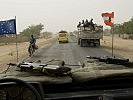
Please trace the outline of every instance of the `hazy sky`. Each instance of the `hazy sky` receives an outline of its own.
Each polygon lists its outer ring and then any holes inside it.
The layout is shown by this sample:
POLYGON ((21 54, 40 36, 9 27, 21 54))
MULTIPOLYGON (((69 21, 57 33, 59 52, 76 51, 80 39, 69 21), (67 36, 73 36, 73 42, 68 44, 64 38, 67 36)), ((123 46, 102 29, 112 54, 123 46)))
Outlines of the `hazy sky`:
POLYGON ((44 24, 45 31, 50 31, 55 33, 63 29, 67 31, 71 31, 76 30, 76 26, 80 20, 81 21, 83 19, 88 19, 89 21, 91 17, 92 18, 94 19, 94 23, 96 23, 104 25, 104 27, 106 27, 103 22, 103 20, 101 16, 101 13, 106 12, 115 12, 115 23, 121 23, 125 21, 128 21, 133 15, 133 0, 0 0, 0 20, 6 20, 14 17, 15 15, 17 18, 17 31, 19 32, 21 31, 28 26, 32 24, 37 24, 41 23, 44 24))

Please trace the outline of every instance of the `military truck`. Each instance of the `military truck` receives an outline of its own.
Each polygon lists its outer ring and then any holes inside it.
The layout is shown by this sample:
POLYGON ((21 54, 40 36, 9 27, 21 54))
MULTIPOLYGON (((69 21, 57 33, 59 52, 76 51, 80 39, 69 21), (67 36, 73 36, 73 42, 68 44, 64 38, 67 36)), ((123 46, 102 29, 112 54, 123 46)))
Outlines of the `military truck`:
POLYGON ((96 46, 96 47, 100 46, 100 39, 103 39, 103 26, 99 25, 95 25, 97 24, 94 25, 95 29, 94 30, 91 26, 89 27, 84 27, 82 26, 78 27, 78 45, 82 46, 80 47, 87 46, 96 46))

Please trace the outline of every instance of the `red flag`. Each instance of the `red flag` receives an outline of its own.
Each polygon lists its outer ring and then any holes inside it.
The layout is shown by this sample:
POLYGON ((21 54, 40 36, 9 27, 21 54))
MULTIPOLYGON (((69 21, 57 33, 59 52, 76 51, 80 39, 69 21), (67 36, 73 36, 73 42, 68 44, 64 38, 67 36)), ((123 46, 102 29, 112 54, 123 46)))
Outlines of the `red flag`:
POLYGON ((114 12, 110 13, 102 13, 102 16, 104 20, 104 23, 109 26, 113 27, 114 25, 114 21, 113 23, 114 19, 114 12))

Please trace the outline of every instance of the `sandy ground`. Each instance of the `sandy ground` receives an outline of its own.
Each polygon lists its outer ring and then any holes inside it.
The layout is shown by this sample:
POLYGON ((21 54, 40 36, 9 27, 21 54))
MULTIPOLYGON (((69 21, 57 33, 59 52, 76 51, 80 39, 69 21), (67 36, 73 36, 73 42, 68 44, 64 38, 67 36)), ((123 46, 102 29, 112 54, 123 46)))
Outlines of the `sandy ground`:
MULTIPOLYGON (((116 55, 116 54, 126 58, 129 58, 131 62, 132 60, 133 62, 133 40, 122 39, 116 36, 114 38, 114 55, 116 55)), ((104 36, 104 39, 103 39, 101 44, 103 48, 106 48, 104 49, 112 53, 112 48, 111 50, 112 46, 112 37, 110 36, 104 36)))
MULTIPOLYGON (((6 45, 0 46, 0 53, 1 51, 0 56, 0 72, 1 72, 7 68, 7 63, 13 62, 17 62, 17 56, 16 48, 16 44, 10 44, 6 45)), ((29 43, 27 42, 23 42, 25 43, 18 43, 18 58, 19 58, 18 60, 21 61, 29 57, 28 54, 29 56, 27 49, 29 45, 29 43)), ((49 46, 51 44, 51 40, 52 41, 56 38, 51 38, 47 39, 39 39, 37 40, 37 44, 39 48, 38 50, 45 47, 49 46)))
MULTIPOLYGON (((121 55, 122 57, 129 58, 131 62, 132 60, 133 62, 133 40, 127 40, 116 37, 114 39, 114 55, 121 55)), ((17 62, 16 49, 16 44, 10 44, 6 45, 0 46, 0 72, 1 72, 7 68, 7 63, 13 62, 17 62)), ((26 58, 28 58, 28 53, 27 49, 29 45, 29 43, 27 42, 23 43, 19 43, 18 45, 19 57, 19 61, 21 61, 25 59, 26 58)), ((111 36, 104 36, 104 38, 101 42, 101 47, 105 49, 107 51, 111 53, 112 52, 111 47, 112 46, 111 42, 112 40, 111 36)), ((37 44, 39 47, 39 49, 42 48, 46 47, 50 45, 52 40, 55 40, 55 38, 52 38, 48 39, 41 39, 37 40, 37 44)))

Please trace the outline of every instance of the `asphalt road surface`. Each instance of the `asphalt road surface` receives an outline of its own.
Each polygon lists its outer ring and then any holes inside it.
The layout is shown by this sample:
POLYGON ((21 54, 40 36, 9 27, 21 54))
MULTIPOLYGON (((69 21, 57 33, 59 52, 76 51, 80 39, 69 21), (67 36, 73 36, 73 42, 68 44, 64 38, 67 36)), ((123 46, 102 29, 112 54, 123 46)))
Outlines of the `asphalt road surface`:
MULTIPOLYGON (((40 49, 39 51, 35 52, 36 53, 32 57, 27 60, 28 61, 34 62, 40 60, 41 60, 43 64, 44 63, 53 59, 57 60, 61 60, 65 61, 66 64, 73 65, 81 65, 86 58, 86 56, 96 56, 100 57, 105 56, 110 56, 112 55, 108 52, 103 49, 105 48, 99 47, 81 47, 77 44, 77 40, 75 36, 70 36, 69 39, 69 43, 60 43, 59 45, 58 41, 53 41, 52 45, 48 46, 50 47, 40 49)), ((77 66, 69 66, 73 69, 77 68, 77 66)))

